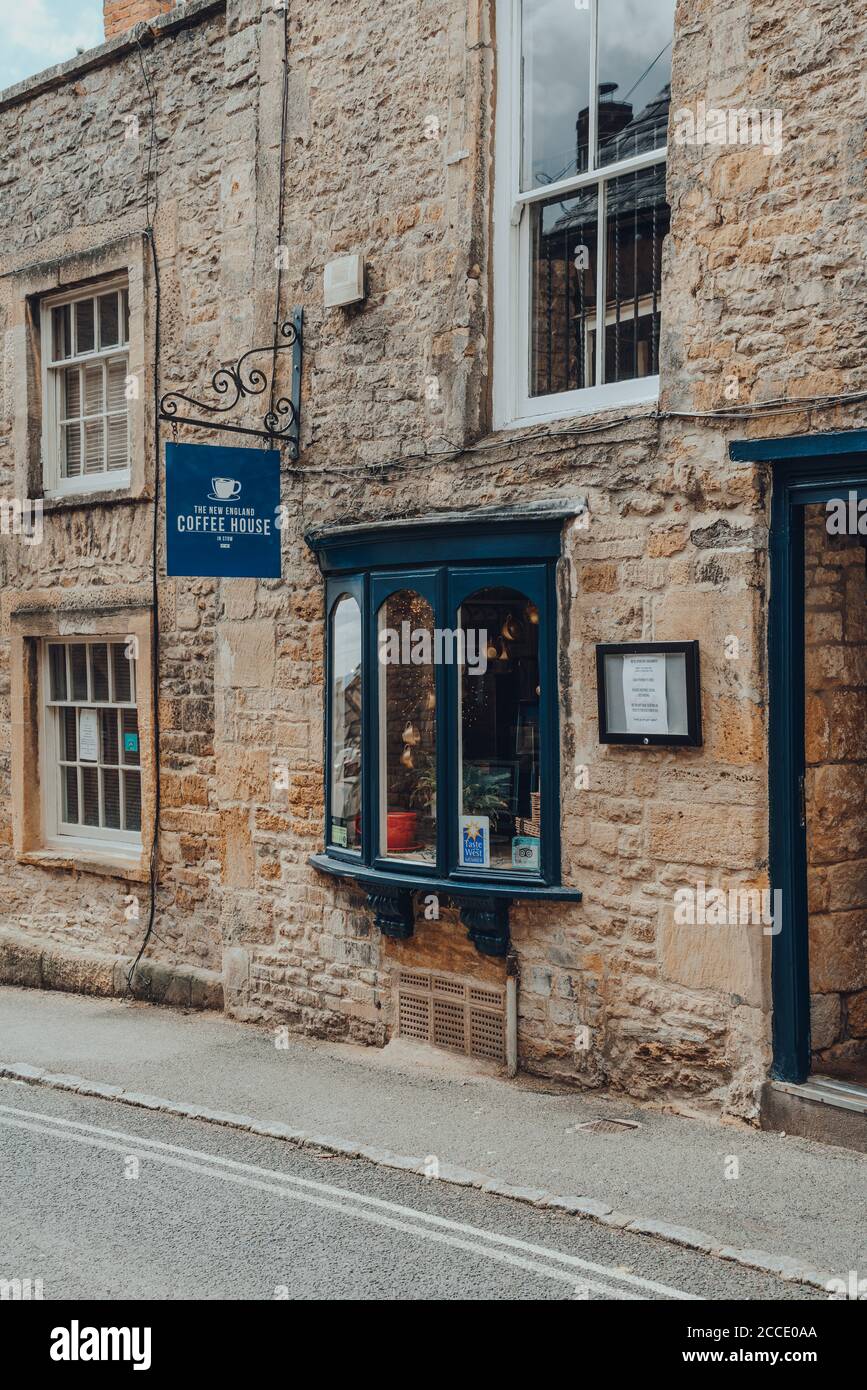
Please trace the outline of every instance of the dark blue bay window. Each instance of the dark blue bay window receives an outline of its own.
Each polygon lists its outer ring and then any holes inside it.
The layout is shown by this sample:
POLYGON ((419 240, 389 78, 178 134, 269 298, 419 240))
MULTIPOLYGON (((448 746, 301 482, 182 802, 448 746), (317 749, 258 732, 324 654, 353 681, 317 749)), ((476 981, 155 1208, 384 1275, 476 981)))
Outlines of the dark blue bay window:
POLYGON ((486 954, 504 954, 508 948, 508 903, 513 899, 579 899, 581 894, 560 886, 556 568, 565 509, 561 504, 518 512, 506 511, 368 526, 336 527, 307 536, 326 578, 327 654, 326 667, 325 850, 311 861, 322 872, 356 880, 367 892, 382 931, 401 938, 412 935, 414 892, 456 903, 477 947, 486 954))

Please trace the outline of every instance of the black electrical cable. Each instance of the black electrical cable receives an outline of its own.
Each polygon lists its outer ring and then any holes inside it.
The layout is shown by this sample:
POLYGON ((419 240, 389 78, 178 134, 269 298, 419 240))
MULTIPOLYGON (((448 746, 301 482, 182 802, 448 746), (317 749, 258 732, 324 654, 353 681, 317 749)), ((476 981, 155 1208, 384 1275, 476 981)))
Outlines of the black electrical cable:
MULTIPOLYGON (((571 440, 604 432, 625 424, 657 424, 668 419, 682 419, 702 421, 748 420, 842 406, 867 400, 867 391, 801 399, 783 398, 731 408, 701 412, 658 410, 646 413, 634 413, 570 428, 533 432, 530 426, 523 434, 508 436, 493 435, 483 443, 460 445, 446 439, 447 448, 413 453, 359 465, 358 472, 377 473, 410 465, 423 466, 437 460, 448 461, 485 452, 501 450, 512 445, 530 446, 539 443, 555 444, 559 440, 571 440)), ((290 471, 308 475, 347 476, 347 470, 339 465, 290 471)), ((633 443, 637 440, 612 440, 607 443, 633 443)))
MULTIPOLYGON (((159 684, 159 611, 158 564, 160 481, 159 372, 161 341, 161 285, 153 222, 157 206, 155 158, 156 146, 156 120, 155 97, 145 64, 140 36, 136 33, 135 38, 141 72, 147 94, 150 114, 150 136, 145 184, 146 220, 145 234, 150 250, 154 282, 154 307, 155 311, 153 381, 154 397, 154 487, 152 541, 152 673, 154 766, 155 770, 154 825, 149 865, 149 907, 147 928, 136 957, 128 973, 125 997, 131 993, 135 972, 155 931, 161 802, 159 684), (153 216, 151 210, 151 177, 154 181, 153 216)), ((271 408, 273 412, 277 349, 279 336, 282 269, 282 243, 284 219, 283 173, 288 122, 288 0, 284 12, 284 71, 283 75, 278 206, 278 244, 274 334, 274 365, 271 388, 271 408)))
MULTIPOLYGON (((154 351, 153 374, 154 412, 154 467, 152 545, 152 605, 151 646, 153 761, 155 771, 153 831, 149 865, 149 907, 147 928, 136 957, 127 975, 126 998, 132 991, 135 973, 154 931, 155 924, 161 800, 160 765, 158 546, 159 532, 160 470, 159 377, 161 335, 161 288, 150 195, 156 143, 155 99, 144 62, 141 40, 136 36, 138 57, 150 107, 150 137, 145 185, 146 209, 145 235, 149 245, 154 281, 154 351)), ((154 192, 154 216, 158 201, 154 192)))
POLYGON ((273 418, 274 412, 279 339, 280 335, 282 272, 283 268, 284 198, 284 167, 288 121, 289 53, 289 0, 284 0, 283 13, 284 17, 283 34, 284 41, 280 144, 279 149, 277 237, 276 244, 277 275, 275 301, 272 365, 270 397, 270 413, 273 418))

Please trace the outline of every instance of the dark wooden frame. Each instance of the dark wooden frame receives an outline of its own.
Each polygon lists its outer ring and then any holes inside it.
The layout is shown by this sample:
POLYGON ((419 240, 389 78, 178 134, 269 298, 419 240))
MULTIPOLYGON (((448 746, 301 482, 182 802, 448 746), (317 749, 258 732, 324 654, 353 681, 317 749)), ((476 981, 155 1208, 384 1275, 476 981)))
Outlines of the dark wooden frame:
POLYGON ((700 746, 702 742, 701 697, 699 649, 698 640, 670 642, 639 642, 596 645, 598 723, 600 743, 639 746, 700 746), (685 659, 687 714, 687 734, 654 734, 646 735, 608 730, 607 714, 605 658, 610 655, 646 655, 651 654, 683 654, 685 659))

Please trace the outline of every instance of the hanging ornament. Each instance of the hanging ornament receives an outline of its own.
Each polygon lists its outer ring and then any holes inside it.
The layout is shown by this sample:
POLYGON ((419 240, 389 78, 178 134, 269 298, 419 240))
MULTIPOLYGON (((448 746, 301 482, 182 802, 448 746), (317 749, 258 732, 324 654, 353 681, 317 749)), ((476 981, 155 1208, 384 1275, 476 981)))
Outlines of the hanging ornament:
POLYGON ((413 760, 411 747, 405 746, 401 755, 400 761, 403 766, 410 769, 414 768, 414 764, 413 760))
POLYGON ((410 720, 406 725, 402 736, 404 744, 414 748, 421 740, 421 736, 410 720))
POLYGON ((499 646, 498 659, 501 661, 508 661, 510 658, 510 654, 505 639, 502 637, 499 638, 499 646))
POLYGON ((534 625, 538 625, 539 621, 539 611, 536 605, 532 603, 528 603, 526 611, 527 620, 534 625))
POLYGON ((521 635, 521 630, 520 626, 511 613, 508 613, 503 623, 501 630, 502 636, 510 641, 516 641, 521 635))

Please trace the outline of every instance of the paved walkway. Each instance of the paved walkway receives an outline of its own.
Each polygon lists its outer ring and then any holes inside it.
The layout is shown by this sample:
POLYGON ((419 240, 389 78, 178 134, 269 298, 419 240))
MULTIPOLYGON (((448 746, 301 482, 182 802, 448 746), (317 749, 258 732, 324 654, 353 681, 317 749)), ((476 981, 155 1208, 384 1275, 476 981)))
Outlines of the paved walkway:
POLYGON ((556 1194, 574 1209, 617 1227, 633 1221, 672 1240, 681 1227, 686 1242, 742 1256, 745 1263, 770 1268, 769 1260, 791 1277, 867 1274, 867 1157, 807 1141, 667 1114, 588 1093, 552 1093, 529 1077, 510 1082, 432 1050, 397 1041, 382 1051, 289 1037, 288 1047, 276 1047, 274 1032, 237 1024, 218 1016, 82 996, 0 987, 0 1066, 25 1065, 179 1103, 182 1112, 203 1108, 244 1117, 341 1150, 360 1149, 383 1162, 404 1155, 415 1165, 438 1163, 441 1177, 478 1183, 489 1177, 493 1190, 526 1189, 524 1199, 556 1194), (590 1134, 575 1127, 599 1116, 638 1121, 639 1129, 590 1134), (736 1158, 739 1177, 726 1178, 736 1158))

